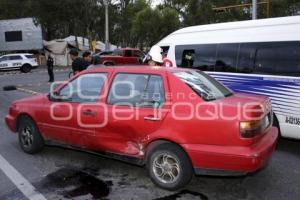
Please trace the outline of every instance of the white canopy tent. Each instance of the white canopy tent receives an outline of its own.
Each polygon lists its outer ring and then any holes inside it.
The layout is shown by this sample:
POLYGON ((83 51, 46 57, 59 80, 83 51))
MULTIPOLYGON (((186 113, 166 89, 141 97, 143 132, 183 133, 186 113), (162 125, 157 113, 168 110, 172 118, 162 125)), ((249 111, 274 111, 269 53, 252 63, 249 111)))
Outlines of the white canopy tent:
MULTIPOLYGON (((70 36, 68 37, 63 39, 59 39, 50 41, 43 41, 43 45, 45 50, 46 58, 50 55, 54 58, 54 64, 58 66, 67 66, 71 64, 71 61, 68 55, 70 48, 77 48, 78 43, 78 48, 80 52, 82 52, 90 50, 89 40, 86 38, 81 37, 77 37, 77 43, 76 45, 76 37, 74 36, 70 36)), ((96 44, 96 49, 102 51, 106 50, 105 49, 105 45, 102 41, 97 41, 96 44)), ((111 44, 110 46, 110 50, 113 50, 117 48, 117 46, 111 44)))

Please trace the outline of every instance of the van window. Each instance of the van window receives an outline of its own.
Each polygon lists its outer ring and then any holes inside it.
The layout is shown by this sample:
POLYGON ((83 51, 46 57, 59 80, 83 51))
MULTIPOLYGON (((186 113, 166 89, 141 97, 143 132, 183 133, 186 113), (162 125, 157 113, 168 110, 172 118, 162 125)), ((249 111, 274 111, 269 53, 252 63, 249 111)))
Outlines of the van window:
POLYGON ((293 75, 300 76, 300 48, 299 44, 295 43, 273 43, 267 44, 266 44, 257 49, 255 64, 255 72, 260 73, 284 75, 293 75))
POLYGON ((237 59, 238 53, 239 44, 219 44, 217 50, 217 57, 215 65, 215 71, 224 72, 236 72, 237 59))
POLYGON ((256 50, 258 47, 259 43, 243 43, 241 44, 240 44, 238 60, 237 65, 237 72, 244 73, 252 73, 254 68, 254 64, 255 60, 256 50))
POLYGON ((215 44, 204 44, 202 45, 198 45, 197 48, 196 63, 198 67, 197 68, 203 71, 214 71, 214 66, 216 62, 216 57, 217 45, 215 44))
POLYGON ((215 44, 205 44, 201 45, 180 45, 175 47, 175 52, 176 62, 177 66, 182 67, 187 67, 194 68, 205 71, 214 71, 214 67, 216 62, 216 51, 217 45, 215 44))
POLYGON ((167 55, 170 48, 170 46, 161 46, 162 49, 165 54, 167 55))
POLYGON ((186 49, 188 50, 184 50, 182 54, 182 59, 181 66, 185 68, 194 68, 195 66, 194 67, 195 54, 195 50, 193 49, 186 49))

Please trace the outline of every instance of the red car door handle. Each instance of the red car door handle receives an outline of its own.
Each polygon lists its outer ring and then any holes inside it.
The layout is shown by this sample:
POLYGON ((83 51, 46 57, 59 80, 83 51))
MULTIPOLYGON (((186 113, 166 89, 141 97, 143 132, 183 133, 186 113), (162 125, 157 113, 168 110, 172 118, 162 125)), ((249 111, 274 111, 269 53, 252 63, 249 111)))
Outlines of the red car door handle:
POLYGON ((144 116, 144 120, 151 121, 160 121, 161 119, 157 117, 149 116, 145 117, 144 116))
POLYGON ((83 110, 83 115, 90 116, 96 116, 96 112, 94 112, 90 110, 85 110, 84 112, 83 110))

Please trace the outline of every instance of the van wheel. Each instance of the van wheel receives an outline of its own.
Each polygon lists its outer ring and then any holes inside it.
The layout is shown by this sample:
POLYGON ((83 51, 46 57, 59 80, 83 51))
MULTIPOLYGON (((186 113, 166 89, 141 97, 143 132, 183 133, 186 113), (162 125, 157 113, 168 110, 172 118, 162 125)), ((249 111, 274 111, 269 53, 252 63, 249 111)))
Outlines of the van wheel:
POLYGON ((162 188, 173 191, 181 188, 188 184, 192 178, 193 174, 193 169, 190 160, 185 152, 181 148, 176 145, 169 143, 165 143, 158 146, 149 152, 147 162, 147 169, 151 179, 155 184, 162 188))
POLYGON ((43 149, 44 145, 44 140, 40 133, 39 132, 37 127, 33 120, 31 118, 24 116, 18 120, 18 128, 19 144, 23 151, 29 154, 34 154, 39 152, 43 149))
POLYGON ((31 71, 31 65, 27 64, 24 64, 21 68, 21 70, 23 73, 27 73, 31 71))

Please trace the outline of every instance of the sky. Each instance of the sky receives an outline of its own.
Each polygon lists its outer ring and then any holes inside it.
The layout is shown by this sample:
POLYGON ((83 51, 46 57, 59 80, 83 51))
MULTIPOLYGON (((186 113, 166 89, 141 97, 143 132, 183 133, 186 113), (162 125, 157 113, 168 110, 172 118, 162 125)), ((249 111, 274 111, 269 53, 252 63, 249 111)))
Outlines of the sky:
POLYGON ((152 6, 154 7, 160 4, 162 0, 152 0, 152 6))

